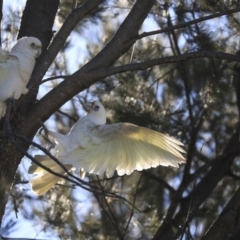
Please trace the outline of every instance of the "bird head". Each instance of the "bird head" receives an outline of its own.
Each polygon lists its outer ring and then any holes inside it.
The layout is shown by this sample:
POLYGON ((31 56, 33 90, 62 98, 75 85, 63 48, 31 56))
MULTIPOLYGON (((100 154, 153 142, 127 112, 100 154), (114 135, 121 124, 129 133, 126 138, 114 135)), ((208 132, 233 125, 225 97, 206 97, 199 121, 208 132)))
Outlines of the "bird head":
POLYGON ((88 118, 93 122, 98 125, 101 125, 106 123, 106 112, 104 107, 101 103, 97 101, 92 101, 94 102, 90 102, 86 103, 86 108, 88 111, 88 113, 87 118, 88 118))
POLYGON ((35 58, 37 58, 41 53, 41 49, 42 45, 41 42, 38 38, 32 37, 24 37, 20 39, 19 39, 15 45, 13 47, 11 51, 11 54, 14 55, 14 52, 21 52, 25 54, 26 55, 32 56, 35 58))

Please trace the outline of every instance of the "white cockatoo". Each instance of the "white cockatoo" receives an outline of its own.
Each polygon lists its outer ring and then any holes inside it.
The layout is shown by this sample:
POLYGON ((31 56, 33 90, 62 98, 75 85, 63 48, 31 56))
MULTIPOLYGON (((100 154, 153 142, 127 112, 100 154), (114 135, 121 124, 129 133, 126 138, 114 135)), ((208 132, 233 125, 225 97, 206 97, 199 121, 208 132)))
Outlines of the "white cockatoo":
POLYGON ((0 118, 4 117, 6 110, 6 103, 5 101, 9 98, 20 99, 21 94, 25 94, 29 91, 26 87, 30 78, 35 65, 35 60, 41 53, 41 45, 42 45, 40 40, 34 37, 24 37, 19 39, 15 45, 14 45, 9 54, 5 53, 0 47, 0 118))
MULTIPOLYGON (((116 169, 118 175, 131 174, 135 169, 139 171, 160 165, 176 167, 181 163, 185 163, 185 159, 182 154, 185 152, 182 147, 184 145, 176 139, 147 128, 141 127, 128 123, 106 124, 106 113, 102 103, 95 101, 91 103, 88 103, 89 113, 75 124, 67 135, 63 135, 55 132, 49 131, 49 135, 54 139, 56 146, 54 155, 65 165, 67 169, 76 168, 83 170, 88 173, 101 174, 105 172, 108 177, 112 176, 116 169)), ((34 164, 29 169, 29 174, 38 174, 30 180, 33 192, 37 195, 41 195, 48 191, 60 178, 52 174, 38 166, 34 164)), ((34 158, 44 165, 57 173, 64 174, 64 170, 48 156, 42 155, 36 155, 34 158)))

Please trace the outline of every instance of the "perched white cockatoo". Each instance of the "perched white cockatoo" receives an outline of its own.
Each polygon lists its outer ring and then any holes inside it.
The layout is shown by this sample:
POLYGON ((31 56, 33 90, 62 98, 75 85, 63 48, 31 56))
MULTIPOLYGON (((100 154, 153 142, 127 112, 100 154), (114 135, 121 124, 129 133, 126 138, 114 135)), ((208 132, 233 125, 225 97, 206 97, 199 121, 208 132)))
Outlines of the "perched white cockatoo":
POLYGON ((34 37, 24 37, 19 39, 15 45, 14 45, 9 54, 5 53, 0 47, 0 118, 4 117, 6 110, 6 103, 5 101, 9 98, 19 99, 22 94, 26 94, 29 90, 25 87, 30 79, 33 70, 35 65, 35 60, 41 53, 41 45, 42 45, 40 40, 34 37))
MULTIPOLYGON (((105 172, 108 177, 112 176, 116 169, 118 175, 131 174, 135 169, 139 171, 160 165, 176 167, 181 163, 185 163, 185 159, 182 154, 185 152, 181 146, 184 146, 181 142, 173 138, 147 128, 141 127, 128 123, 106 124, 106 113, 102 104, 97 101, 87 104, 90 109, 89 113, 75 124, 67 135, 63 135, 58 133, 49 131, 49 135, 53 138, 56 144, 55 155, 69 170, 73 167, 83 169, 87 173, 102 174, 105 172)), ((37 195, 41 195, 48 191, 60 178, 52 174, 38 166, 34 164, 29 168, 29 174, 38 174, 30 180, 33 192, 37 195)), ((34 158, 44 165, 57 173, 64 174, 64 170, 60 166, 47 156, 43 155, 36 155, 34 158)))

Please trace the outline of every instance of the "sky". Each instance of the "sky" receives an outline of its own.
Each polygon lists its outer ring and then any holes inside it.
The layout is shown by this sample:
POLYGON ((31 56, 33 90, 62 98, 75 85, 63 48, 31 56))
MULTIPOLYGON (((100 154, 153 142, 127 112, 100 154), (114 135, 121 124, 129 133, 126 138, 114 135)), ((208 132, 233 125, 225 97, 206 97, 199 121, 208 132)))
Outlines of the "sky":
MULTIPOLYGON (((59 240, 58 232, 53 229, 49 229, 45 232, 41 229, 45 226, 39 221, 36 225, 36 221, 28 220, 24 217, 24 212, 22 212, 20 207, 16 219, 16 213, 13 211, 14 207, 12 201, 8 201, 6 209, 11 211, 6 211, 3 219, 2 228, 6 227, 6 224, 12 219, 16 224, 8 234, 3 234, 4 237, 19 238, 28 238, 50 240, 59 240)), ((89 31, 84 31, 80 38, 76 32, 71 33, 69 39, 72 47, 70 47, 66 52, 68 61, 67 64, 69 74, 71 74, 77 70, 80 64, 84 64, 84 59, 86 59, 86 47, 87 43, 85 39, 89 41, 96 42, 97 28, 92 27, 87 29, 89 31)), ((75 201, 74 201, 76 213, 82 219, 85 215, 92 214, 92 205, 90 199, 92 194, 78 187, 77 189, 72 191, 72 195, 75 201)), ((20 184, 16 186, 19 193, 23 193, 37 200, 31 201, 30 205, 28 201, 23 202, 22 205, 25 210, 30 213, 32 204, 37 209, 43 209, 47 207, 46 201, 39 201, 37 197, 32 193, 29 184, 20 184)), ((26 1, 24 0, 8 0, 3 2, 3 15, 6 16, 9 12, 9 7, 14 11, 24 9, 26 1)), ((19 171, 21 172, 23 180, 29 181, 30 177, 27 172, 31 162, 28 158, 24 158, 19 166, 19 171)), ((39 99, 47 93, 52 86, 51 84, 46 83, 40 87, 38 98, 39 99)), ((54 130, 55 126, 53 117, 50 117, 45 124, 46 124, 49 129, 54 130)), ((67 103, 61 108, 66 112, 71 108, 71 104, 67 103)), ((32 155, 41 152, 31 147, 28 152, 32 155)), ((80 117, 84 115, 80 103, 76 103, 79 108, 80 117)), ((58 30, 59 26, 57 21, 53 28, 54 30, 58 30)), ((98 209, 94 209, 94 214, 97 218, 98 213, 98 209)), ((34 141, 39 143, 38 137, 34 137, 34 141)), ((44 77, 47 78, 48 74, 44 77)), ((79 230, 81 227, 79 224, 79 230)))
MULTIPOLYGON (((68 63, 67 61, 68 70, 70 74, 74 72, 79 68, 79 64, 83 64, 86 57, 86 44, 87 46, 86 38, 89 42, 89 36, 91 36, 90 40, 96 43, 97 39, 96 34, 102 34, 92 27, 91 29, 92 32, 85 31, 81 37, 76 33, 72 33, 69 39, 72 43, 72 47, 68 49, 67 54, 68 63)), ((58 240, 59 238, 56 231, 51 228, 48 233, 41 232, 42 226, 40 222, 37 225, 33 226, 32 221, 26 220, 24 217, 22 212, 18 213, 17 225, 15 226, 15 230, 10 233, 7 237, 17 238, 22 237, 27 237, 29 238, 58 240)), ((72 194, 76 200, 77 206, 76 211, 81 211, 81 216, 89 214, 91 207, 88 201, 91 196, 88 192, 78 189, 74 190, 72 194)), ((9 0, 3 2, 4 15, 8 14, 8 10, 10 6, 14 10, 23 9, 26 1, 22 0, 9 0)), ((26 184, 18 186, 19 191, 25 192, 32 197, 37 199, 34 204, 37 208, 42 209, 46 208, 46 203, 40 202, 31 192, 29 184, 26 184)), ((30 165, 31 161, 25 158, 21 165, 18 167, 23 175, 23 180, 29 180, 30 176, 27 174, 27 170, 30 165)), ((152 31, 158 29, 158 26, 152 21, 148 18, 143 25, 143 30, 152 31)), ((49 89, 50 85, 46 84, 41 87, 38 97, 39 99, 46 94, 49 89)), ((17 220, 14 212, 8 213, 4 216, 3 225, 7 223, 9 219, 17 220)), ((54 127, 54 119, 51 117, 47 122, 47 126, 52 130, 54 127)), ((71 107, 69 103, 67 103, 62 107, 66 112, 71 107)), ((23 203, 24 207, 27 211, 31 211, 28 202, 23 203)), ((79 110, 80 115, 84 115, 80 104, 78 104, 79 110)), ((30 148, 29 153, 32 154, 36 153, 36 149, 30 148)), ((57 30, 59 25, 60 24, 56 23, 53 29, 57 30)), ((224 18, 220 18, 223 20, 219 23, 224 25, 224 18)), ((11 205, 10 200, 7 207, 13 208, 11 205)), ((38 138, 35 138, 34 141, 38 142, 38 138)), ((184 45, 184 38, 181 40, 184 45)), ((176 185, 176 178, 175 180, 174 180, 176 185)), ((170 184, 174 184, 172 181, 170 184)))
MULTIPOLYGON (((24 214, 20 210, 16 220, 16 215, 14 211, 8 212, 8 210, 5 214, 2 225, 3 229, 7 222, 12 219, 18 223, 12 230, 9 234, 3 236, 7 237, 16 238, 23 237, 21 238, 27 237, 29 238, 58 240, 59 238, 56 230, 51 230, 47 233, 41 231, 43 226, 40 222, 37 225, 35 221, 33 226, 32 221, 25 219, 24 214)), ((24 0, 8 0, 3 2, 3 15, 6 16, 9 11, 9 7, 14 11, 23 9, 25 5, 26 1, 24 0)), ((81 189, 77 194, 73 192, 74 196, 77 200, 79 204, 78 208, 82 210, 82 215, 86 214, 89 210, 85 200, 89 199, 89 193, 81 189), (81 194, 78 193, 81 192, 81 194)), ((68 62, 69 68, 72 72, 76 70, 77 65, 72 63, 76 62, 76 57, 80 58, 73 53, 77 51, 81 51, 77 45, 76 48, 73 48, 68 52, 70 61, 68 62)), ((25 157, 19 167, 19 169, 23 176, 24 181, 31 179, 27 173, 27 171, 30 165, 31 161, 26 158, 25 157)), ((31 192, 29 184, 21 184, 17 186, 20 191, 25 191, 26 194, 32 197, 37 199, 35 195, 31 192)), ((38 98, 40 98, 48 91, 47 87, 42 87, 40 92, 38 98)), ((33 204, 38 208, 43 209, 44 205, 41 201, 37 201, 33 204)), ((73 34, 71 37, 73 41, 82 44, 83 47, 85 47, 83 41, 76 41, 76 36, 73 34)), ((22 204, 27 211, 31 211, 30 205, 26 202, 22 204)), ((6 209, 14 209, 10 201, 9 200, 6 209)), ((54 123, 51 124, 52 120, 51 117, 48 122, 48 126, 54 126, 54 123)), ((28 151, 32 154, 35 152, 33 148, 28 151)), ((38 142, 38 138, 35 138, 34 141, 38 142)), ((68 107, 67 103, 65 107, 68 107)))

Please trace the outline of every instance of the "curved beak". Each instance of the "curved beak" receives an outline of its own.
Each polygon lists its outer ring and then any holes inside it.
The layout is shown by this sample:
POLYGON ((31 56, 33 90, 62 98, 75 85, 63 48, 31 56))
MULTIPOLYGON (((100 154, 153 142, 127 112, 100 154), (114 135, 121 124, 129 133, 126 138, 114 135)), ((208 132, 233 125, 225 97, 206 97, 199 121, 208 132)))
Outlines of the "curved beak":
POLYGON ((36 48, 37 52, 36 57, 35 55, 36 58, 40 56, 42 51, 41 52, 41 47, 38 47, 36 48))
POLYGON ((88 112, 92 109, 94 102, 86 102, 84 106, 85 106, 85 108, 87 111, 88 112))

